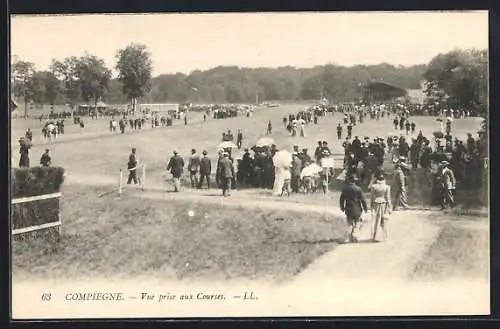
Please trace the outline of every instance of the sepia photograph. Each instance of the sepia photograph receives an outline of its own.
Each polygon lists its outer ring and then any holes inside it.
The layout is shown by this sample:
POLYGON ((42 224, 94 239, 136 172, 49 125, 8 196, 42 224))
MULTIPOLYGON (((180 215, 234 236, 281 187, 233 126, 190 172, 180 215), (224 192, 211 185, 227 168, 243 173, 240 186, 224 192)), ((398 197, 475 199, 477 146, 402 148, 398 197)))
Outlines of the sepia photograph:
POLYGON ((10 15, 11 284, 12 320, 41 319, 245 317, 490 315, 489 88, 488 11, 422 11, 418 12, 310 12, 10 15))

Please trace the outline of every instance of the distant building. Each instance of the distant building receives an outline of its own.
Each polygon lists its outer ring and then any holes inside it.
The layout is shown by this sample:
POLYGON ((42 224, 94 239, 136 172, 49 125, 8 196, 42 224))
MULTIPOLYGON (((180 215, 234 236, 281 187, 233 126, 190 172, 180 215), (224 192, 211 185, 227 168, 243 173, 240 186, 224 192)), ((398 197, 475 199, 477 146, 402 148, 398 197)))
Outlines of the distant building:
POLYGON ((405 101, 416 104, 423 104, 425 97, 424 88, 425 82, 421 82, 421 89, 407 89, 391 84, 384 82, 371 82, 364 85, 362 91, 362 97, 365 102, 371 103, 375 103, 389 101, 405 101))
POLYGON ((364 85, 362 89, 362 97, 365 102, 370 103, 374 103, 390 101, 394 100, 398 98, 407 96, 407 90, 391 84, 383 82, 377 81, 379 82, 371 82, 364 85))

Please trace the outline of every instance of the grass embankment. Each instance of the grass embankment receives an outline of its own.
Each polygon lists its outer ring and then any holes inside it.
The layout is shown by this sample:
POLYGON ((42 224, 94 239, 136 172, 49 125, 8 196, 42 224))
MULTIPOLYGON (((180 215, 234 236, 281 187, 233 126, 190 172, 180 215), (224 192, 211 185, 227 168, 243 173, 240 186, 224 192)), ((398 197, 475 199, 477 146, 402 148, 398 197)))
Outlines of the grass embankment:
POLYGON ((345 236, 345 225, 342 217, 325 222, 320 215, 310 215, 283 210, 277 211, 232 207, 222 208, 218 205, 211 205, 188 202, 168 202, 164 200, 143 200, 131 197, 121 198, 117 196, 97 197, 103 191, 69 184, 63 188, 62 208, 63 234, 59 246, 54 248, 41 240, 15 243, 13 247, 13 274, 15 279, 32 278, 59 278, 64 279, 87 278, 130 278, 136 276, 148 276, 167 279, 263 279, 278 282, 291 278, 318 257, 336 246, 335 240, 345 236), (192 217, 187 214, 190 209, 195 213, 192 217))
POLYGON ((455 214, 443 215, 431 219, 442 228, 438 237, 421 260, 417 263, 411 276, 414 279, 426 279, 441 280, 455 278, 464 278, 485 279, 489 279, 489 238, 488 221, 487 217, 457 216, 455 214))

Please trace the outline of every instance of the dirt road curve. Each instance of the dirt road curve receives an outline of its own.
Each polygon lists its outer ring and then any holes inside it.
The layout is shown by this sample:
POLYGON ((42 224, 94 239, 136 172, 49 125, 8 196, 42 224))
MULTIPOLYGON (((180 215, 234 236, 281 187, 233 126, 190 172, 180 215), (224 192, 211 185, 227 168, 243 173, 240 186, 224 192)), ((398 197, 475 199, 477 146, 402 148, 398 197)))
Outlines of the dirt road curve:
MULTIPOLYGON (((403 211, 393 213, 389 225, 389 240, 382 243, 373 243, 368 241, 371 231, 371 219, 369 214, 364 215, 366 220, 361 232, 360 242, 356 244, 345 244, 338 247, 333 251, 323 256, 303 271, 295 279, 299 281, 311 282, 311 280, 329 278, 342 279, 340 278, 387 279, 399 280, 403 279, 438 235, 439 231, 438 227, 425 220, 425 211, 403 211)), ((324 214, 326 220, 331 216, 343 216, 342 212, 337 207, 292 202, 274 197, 250 195, 245 191, 234 191, 230 197, 221 197, 221 190, 188 190, 178 193, 167 192, 162 182, 148 182, 148 186, 144 192, 133 186, 126 186, 122 197, 131 196, 152 199, 169 201, 179 200, 215 204, 226 206, 268 209, 272 210, 285 209, 299 212, 324 214)), ((103 186, 110 186, 110 192, 117 185, 110 178, 88 179, 91 177, 79 177, 71 176, 67 183, 82 183, 103 186)), ((309 217, 304 215, 305 220, 309 217)))
MULTIPOLYGON (((371 218, 369 214, 364 215, 366 220, 361 232, 361 241, 356 244, 345 244, 338 247, 333 251, 323 256, 299 274, 295 280, 306 282, 313 282, 312 280, 328 278, 335 279, 358 278, 403 280, 436 238, 439 232, 438 227, 430 223, 425 219, 424 212, 418 211, 406 211, 402 212, 394 212, 391 218, 389 230, 389 241, 381 243, 373 243, 368 240, 371 233, 371 218)), ((284 209, 307 213, 313 212, 325 214, 325 219, 332 215, 343 216, 339 208, 317 205, 293 203, 285 200, 281 201, 267 200, 262 197, 249 199, 244 191, 240 191, 227 198, 221 197, 219 193, 196 192, 192 191, 188 193, 165 193, 161 191, 146 191, 139 194, 143 197, 148 198, 171 200, 181 199, 199 202, 216 203, 224 206, 257 207, 263 209, 284 209)), ((306 221, 308 216, 303 216, 306 221)))

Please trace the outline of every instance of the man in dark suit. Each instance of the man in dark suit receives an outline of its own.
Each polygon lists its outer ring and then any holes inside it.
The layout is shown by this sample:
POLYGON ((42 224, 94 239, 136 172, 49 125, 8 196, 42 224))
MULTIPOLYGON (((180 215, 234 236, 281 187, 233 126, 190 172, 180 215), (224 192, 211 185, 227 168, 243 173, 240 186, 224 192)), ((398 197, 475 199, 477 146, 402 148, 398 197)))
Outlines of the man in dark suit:
POLYGON ((219 165, 220 176, 222 181, 222 184, 223 196, 230 196, 231 185, 234 175, 234 169, 232 161, 229 158, 229 154, 226 152, 223 153, 223 158, 220 160, 219 165))
POLYGON ((299 157, 298 153, 294 152, 292 156, 291 175, 291 186, 292 190, 295 194, 299 192, 300 184, 300 176, 302 168, 302 162, 299 157))
POLYGON ((207 151, 205 150, 202 152, 203 156, 200 161, 200 178, 198 186, 199 189, 203 188, 202 187, 203 182, 204 178, 206 179, 208 188, 210 189, 210 182, 211 166, 211 162, 207 155, 207 151))
POLYGON ((131 153, 129 156, 129 160, 127 164, 127 168, 129 172, 128 181, 127 179, 127 184, 131 184, 132 180, 136 185, 138 183, 137 174, 137 167, 136 148, 132 148, 131 153))
POLYGON ((170 159, 166 169, 168 171, 169 169, 172 175, 173 175, 174 185, 174 190, 175 192, 179 192, 180 188, 180 178, 183 172, 184 162, 184 160, 179 156, 177 151, 173 151, 173 155, 170 159))
POLYGON ((245 148, 244 151, 240 165, 240 169, 241 173, 240 172, 241 182, 241 186, 246 186, 246 187, 250 186, 252 182, 251 179, 251 174, 253 167, 253 160, 247 148, 245 148))
POLYGON ((49 149, 46 149, 44 154, 41 157, 40 161, 40 165, 43 167, 49 167, 51 164, 52 163, 51 158, 49 154, 49 149))
POLYGON ((357 242, 357 236, 361 220, 361 216, 363 212, 367 213, 367 204, 364 197, 362 190, 356 183, 356 181, 353 176, 348 176, 346 180, 347 184, 342 191, 340 198, 340 208, 346 215, 348 223, 350 227, 350 234, 347 242, 357 242))

